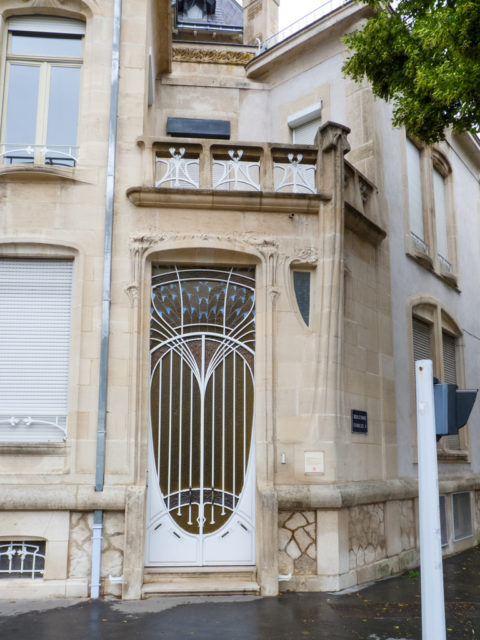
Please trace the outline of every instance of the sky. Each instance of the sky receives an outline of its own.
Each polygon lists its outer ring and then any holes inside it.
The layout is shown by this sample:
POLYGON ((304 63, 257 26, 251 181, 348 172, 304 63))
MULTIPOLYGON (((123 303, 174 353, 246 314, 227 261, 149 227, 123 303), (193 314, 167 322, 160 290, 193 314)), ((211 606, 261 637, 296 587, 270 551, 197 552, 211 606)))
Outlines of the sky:
POLYGON ((323 4, 323 0, 281 0, 280 4, 279 21, 279 28, 281 29, 289 25, 298 19, 304 16, 312 11, 322 4, 323 4))
MULTIPOLYGON (((279 29, 282 29, 296 21, 297 19, 301 18, 315 9, 322 4, 326 0, 280 0, 279 21, 279 29)), ((241 0, 236 0, 241 4, 241 0)))

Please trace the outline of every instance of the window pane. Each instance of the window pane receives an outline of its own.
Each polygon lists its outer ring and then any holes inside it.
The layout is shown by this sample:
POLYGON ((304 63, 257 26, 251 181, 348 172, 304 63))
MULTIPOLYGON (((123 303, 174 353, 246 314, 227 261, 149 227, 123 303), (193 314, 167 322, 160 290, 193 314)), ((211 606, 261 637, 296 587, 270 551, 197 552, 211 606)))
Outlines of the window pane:
POLYGON ((437 251, 439 255, 448 260, 447 224, 446 215, 446 205, 445 182, 443 177, 435 168, 433 172, 434 192, 435 214, 435 218, 437 241, 437 251))
POLYGON ((456 338, 444 332, 442 333, 443 345, 443 354, 444 376, 444 383, 456 384, 457 380, 456 369, 456 338))
POLYGON ((304 271, 293 271, 293 277, 294 289, 298 306, 302 316, 308 327, 309 324, 310 300, 310 282, 311 276, 310 272, 304 271))
MULTIPOLYGON (((51 70, 47 134, 47 147, 56 146, 67 147, 76 145, 77 137, 80 79, 81 68, 53 66, 51 70)), ((67 152, 64 148, 60 150, 67 152)))
POLYGON ((455 540, 463 539, 472 535, 472 526, 471 503, 470 492, 464 492, 460 493, 452 494, 453 515, 454 535, 455 540))
POLYGON ((448 543, 447 521, 446 518, 446 499, 444 495, 440 495, 439 500, 440 515, 441 533, 441 545, 445 547, 448 543))
POLYGON ((40 35, 30 35, 13 33, 11 37, 10 53, 14 54, 65 57, 82 57, 82 37, 62 37, 44 34, 40 35))
POLYGON ((9 77, 7 103, 6 125, 3 137, 3 142, 10 143, 13 150, 35 144, 38 94, 40 66, 10 64, 9 69, 9 77))
POLYGON ((425 240, 424 234, 422 189, 421 180, 421 172, 420 153, 416 146, 408 139, 406 141, 407 166, 408 188, 408 199, 410 226, 410 230, 421 240, 425 240))

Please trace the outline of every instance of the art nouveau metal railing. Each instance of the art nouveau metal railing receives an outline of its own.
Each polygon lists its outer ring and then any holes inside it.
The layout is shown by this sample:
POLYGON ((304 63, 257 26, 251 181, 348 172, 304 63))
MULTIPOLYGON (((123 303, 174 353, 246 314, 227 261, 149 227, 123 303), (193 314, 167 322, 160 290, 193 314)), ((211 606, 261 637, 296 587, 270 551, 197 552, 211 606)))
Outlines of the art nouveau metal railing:
POLYGON ((247 144, 227 145, 216 144, 175 143, 155 145, 155 168, 154 185, 158 188, 185 189, 211 189, 221 191, 272 191, 286 193, 317 193, 316 178, 316 165, 317 149, 313 146, 290 145, 272 146, 255 146, 247 144))
POLYGON ((45 542, 41 541, 9 541, 7 542, 0 542, 0 579, 8 577, 38 578, 43 576, 45 565, 45 542))
POLYGON ((0 442, 7 442, 12 441, 19 442, 24 441, 28 442, 57 441, 61 439, 66 440, 67 424, 67 414, 58 415, 34 413, 36 414, 0 414, 0 442))
POLYGON ((73 146, 43 145, 39 145, 24 143, 5 143, 0 145, 0 156, 2 164, 33 163, 60 166, 75 166, 78 160, 78 155, 79 147, 73 146))

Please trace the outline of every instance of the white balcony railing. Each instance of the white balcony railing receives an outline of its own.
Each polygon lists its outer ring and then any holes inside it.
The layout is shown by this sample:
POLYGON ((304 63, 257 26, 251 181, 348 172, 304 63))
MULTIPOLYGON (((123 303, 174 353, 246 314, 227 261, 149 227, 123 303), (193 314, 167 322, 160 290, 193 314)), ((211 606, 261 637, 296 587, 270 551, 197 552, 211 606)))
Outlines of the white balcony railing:
POLYGON ((24 143, 4 143, 0 145, 0 159, 3 164, 38 164, 73 167, 77 164, 79 147, 74 146, 44 145, 39 145, 24 143))
POLYGON ((314 10, 263 41, 258 40, 258 45, 257 56, 309 25, 351 1, 352 0, 327 0, 314 10))

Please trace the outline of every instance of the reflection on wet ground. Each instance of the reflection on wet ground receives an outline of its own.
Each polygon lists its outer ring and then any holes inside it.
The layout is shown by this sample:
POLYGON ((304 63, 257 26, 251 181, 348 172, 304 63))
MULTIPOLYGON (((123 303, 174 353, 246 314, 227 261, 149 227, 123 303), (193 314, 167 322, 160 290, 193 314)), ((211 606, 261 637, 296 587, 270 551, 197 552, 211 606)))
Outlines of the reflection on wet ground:
MULTIPOLYGON (((235 597, 153 599, 137 602, 105 601, 83 601, 65 606, 45 608, 39 603, 32 604, 9 602, 0 603, 0 638, 21 640, 34 637, 38 640, 130 640, 134 638, 176 640, 191 638, 195 640, 297 640, 310 637, 316 640, 380 640, 421 639, 420 580, 418 570, 374 584, 354 593, 342 594, 292 593, 273 598, 235 597)), ((476 548, 444 561, 445 592, 448 640, 473 640, 480 637, 480 548, 476 548)))

